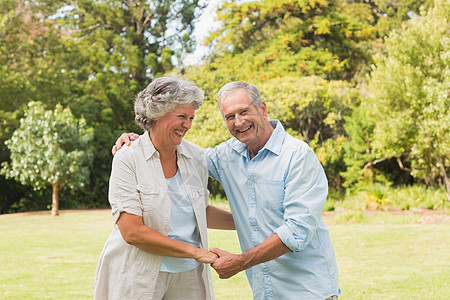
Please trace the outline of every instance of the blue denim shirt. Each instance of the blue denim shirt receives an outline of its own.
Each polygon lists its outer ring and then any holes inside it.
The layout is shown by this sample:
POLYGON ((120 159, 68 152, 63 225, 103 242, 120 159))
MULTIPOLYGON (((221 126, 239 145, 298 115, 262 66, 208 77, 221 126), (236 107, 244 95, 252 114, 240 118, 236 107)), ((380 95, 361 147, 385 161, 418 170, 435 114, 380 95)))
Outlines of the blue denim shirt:
POLYGON ((330 296, 341 294, 338 285, 338 273, 333 246, 326 226, 322 218, 322 211, 327 195, 327 179, 320 163, 310 147, 305 143, 288 135, 278 121, 271 121, 274 131, 264 147, 250 160, 249 151, 245 145, 234 138, 217 146, 213 149, 206 149, 208 163, 209 175, 219 181, 224 187, 234 219, 242 252, 253 248, 275 233, 291 251, 273 260, 255 266, 245 271, 253 292, 254 299, 325 299, 330 296))

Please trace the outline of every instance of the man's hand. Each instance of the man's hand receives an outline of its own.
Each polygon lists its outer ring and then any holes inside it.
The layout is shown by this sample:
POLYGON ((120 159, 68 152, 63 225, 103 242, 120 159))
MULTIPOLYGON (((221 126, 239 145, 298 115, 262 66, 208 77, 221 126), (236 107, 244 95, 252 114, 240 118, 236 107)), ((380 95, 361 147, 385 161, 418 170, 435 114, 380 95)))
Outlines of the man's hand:
POLYGON ((132 143, 130 142, 136 140, 139 136, 138 134, 132 133, 123 133, 117 140, 115 145, 114 145, 112 149, 112 153, 114 156, 116 152, 125 144, 128 146, 132 143))
POLYGON ((229 252, 216 248, 210 248, 210 251, 218 255, 219 257, 211 266, 215 269, 218 274, 220 279, 227 279, 231 277, 244 270, 245 270, 244 263, 242 256, 229 253, 229 252))
POLYGON ((220 249, 215 248, 211 248, 210 251, 220 256, 212 266, 216 271, 221 279, 227 279, 242 271, 252 267, 258 264, 272 260, 286 253, 290 252, 290 250, 280 239, 276 233, 274 233, 259 245, 241 254, 236 255, 220 249))

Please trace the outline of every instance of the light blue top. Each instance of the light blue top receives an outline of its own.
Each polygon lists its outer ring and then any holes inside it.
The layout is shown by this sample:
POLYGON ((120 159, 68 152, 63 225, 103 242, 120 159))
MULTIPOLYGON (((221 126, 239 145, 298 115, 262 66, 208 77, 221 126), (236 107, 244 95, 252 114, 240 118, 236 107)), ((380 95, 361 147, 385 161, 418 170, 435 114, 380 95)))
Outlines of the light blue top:
POLYGON ((233 138, 212 149, 207 149, 209 175, 221 183, 226 193, 236 226, 242 253, 260 244, 275 232, 284 244, 293 251, 272 260, 255 266, 245 271, 253 292, 254 299, 309 299, 324 299, 333 295, 340 295, 338 284, 338 271, 333 247, 328 230, 322 218, 322 211, 327 195, 327 178, 320 163, 310 147, 305 143, 287 134, 279 121, 269 121, 275 129, 266 144, 251 161, 248 149, 244 144, 233 138))
MULTIPOLYGON (((197 223, 193 208, 188 196, 179 172, 178 170, 175 176, 166 180, 168 187, 169 195, 171 203, 170 210, 170 221, 168 237, 191 245, 195 247, 200 247, 200 237, 197 227, 197 223)), ((183 272, 197 268, 200 264, 194 259, 169 257, 167 256, 163 256, 160 271, 175 273, 183 272)))

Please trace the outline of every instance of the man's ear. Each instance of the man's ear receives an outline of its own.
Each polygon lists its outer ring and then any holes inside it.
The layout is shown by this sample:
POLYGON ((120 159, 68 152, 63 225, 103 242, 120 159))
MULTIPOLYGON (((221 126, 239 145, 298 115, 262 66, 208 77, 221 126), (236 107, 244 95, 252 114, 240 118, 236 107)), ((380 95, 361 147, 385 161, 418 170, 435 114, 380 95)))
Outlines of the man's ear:
POLYGON ((265 118, 267 118, 267 108, 265 102, 261 102, 260 107, 259 107, 262 111, 265 118))

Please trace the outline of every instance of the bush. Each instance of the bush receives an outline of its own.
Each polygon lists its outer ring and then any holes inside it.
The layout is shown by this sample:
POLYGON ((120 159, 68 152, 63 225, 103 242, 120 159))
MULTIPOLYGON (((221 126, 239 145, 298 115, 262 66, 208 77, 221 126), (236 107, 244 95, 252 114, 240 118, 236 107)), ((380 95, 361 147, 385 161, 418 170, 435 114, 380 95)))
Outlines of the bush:
POLYGON ((436 189, 420 185, 409 186, 391 187, 380 184, 371 184, 373 185, 368 185, 353 194, 348 194, 343 202, 341 202, 338 208, 355 210, 356 209, 398 209, 405 210, 422 208, 433 209, 450 209, 450 202, 446 201, 446 192, 444 188, 436 189))

